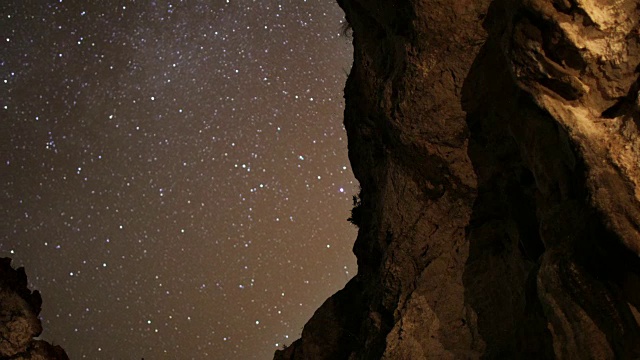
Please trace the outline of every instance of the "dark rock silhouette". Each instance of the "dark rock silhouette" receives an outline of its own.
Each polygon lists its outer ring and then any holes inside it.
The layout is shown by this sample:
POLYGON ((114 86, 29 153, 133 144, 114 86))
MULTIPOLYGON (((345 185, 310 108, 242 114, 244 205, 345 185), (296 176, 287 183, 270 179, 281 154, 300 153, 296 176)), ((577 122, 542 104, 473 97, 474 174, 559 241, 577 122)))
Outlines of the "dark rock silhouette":
POLYGON ((12 269, 10 258, 0 258, 0 359, 67 360, 69 359, 64 350, 59 346, 54 346, 42 340, 33 339, 42 333, 42 326, 38 316, 41 309, 42 300, 38 290, 31 292, 27 286, 27 278, 24 268, 12 269))
POLYGON ((640 359, 640 59, 640 0, 601 1, 525 0, 438 1, 434 0, 338 0, 353 31, 354 63, 345 88, 345 118, 352 169, 362 188, 352 220, 360 227, 354 249, 360 271, 341 291, 326 301, 304 327, 301 339, 275 354, 275 359, 640 359))

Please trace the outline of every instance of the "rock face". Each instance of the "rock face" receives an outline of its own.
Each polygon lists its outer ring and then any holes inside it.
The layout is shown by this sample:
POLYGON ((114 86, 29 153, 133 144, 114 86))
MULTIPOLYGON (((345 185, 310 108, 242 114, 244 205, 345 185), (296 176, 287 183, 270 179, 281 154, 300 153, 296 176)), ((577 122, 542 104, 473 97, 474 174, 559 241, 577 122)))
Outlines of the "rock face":
POLYGON ((16 270, 11 267, 11 258, 0 258, 0 359, 31 360, 68 360, 68 356, 61 347, 52 345, 44 341, 33 339, 42 333, 42 326, 38 316, 41 309, 42 300, 38 290, 31 292, 27 286, 27 278, 23 267, 16 270))
POLYGON ((275 359, 640 359, 640 0, 338 0, 353 31, 354 63, 345 88, 345 118, 352 168, 362 187, 352 218, 360 230, 353 250, 358 259, 359 272, 343 289, 323 304, 304 328, 301 339, 275 354, 275 359))

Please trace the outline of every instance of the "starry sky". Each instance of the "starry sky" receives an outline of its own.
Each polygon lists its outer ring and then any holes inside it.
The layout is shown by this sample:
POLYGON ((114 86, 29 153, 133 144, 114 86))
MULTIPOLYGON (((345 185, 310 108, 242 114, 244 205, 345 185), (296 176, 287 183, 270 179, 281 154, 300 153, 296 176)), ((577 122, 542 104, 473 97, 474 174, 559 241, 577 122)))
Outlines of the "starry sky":
POLYGON ((0 255, 14 258, 14 266, 25 266, 31 287, 43 293, 43 339, 63 346, 72 359, 268 359, 277 348, 294 341, 317 307, 357 272, 352 249, 357 229, 346 221, 358 186, 348 163, 346 134, 342 125, 343 87, 353 58, 350 40, 339 33, 344 14, 333 0, 235 0, 163 1, 5 0, 0 3, 0 125, 0 255))

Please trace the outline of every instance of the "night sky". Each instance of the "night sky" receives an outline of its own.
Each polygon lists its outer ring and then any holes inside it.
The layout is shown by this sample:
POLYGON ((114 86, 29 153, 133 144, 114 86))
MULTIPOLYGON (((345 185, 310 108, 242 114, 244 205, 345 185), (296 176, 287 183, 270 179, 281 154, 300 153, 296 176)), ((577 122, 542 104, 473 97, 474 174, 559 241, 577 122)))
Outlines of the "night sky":
POLYGON ((356 273, 355 260, 351 250, 357 229, 346 221, 358 186, 348 163, 346 134, 342 125, 343 89, 353 56, 349 39, 339 34, 344 15, 333 0, 243 1, 228 0, 192 1, 5 0, 0 3, 0 157, 0 255, 14 258, 14 266, 25 266, 32 288, 42 291, 44 339, 64 347, 72 359, 268 359, 276 349, 295 340, 317 307, 356 273))

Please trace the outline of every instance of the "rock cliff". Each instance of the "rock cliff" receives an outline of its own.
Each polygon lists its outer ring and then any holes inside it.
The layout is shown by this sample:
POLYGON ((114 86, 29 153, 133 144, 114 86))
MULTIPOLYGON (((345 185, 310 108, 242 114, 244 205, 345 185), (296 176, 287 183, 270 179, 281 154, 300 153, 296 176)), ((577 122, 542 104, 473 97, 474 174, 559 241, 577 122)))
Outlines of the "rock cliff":
POLYGON ((640 0, 338 0, 353 31, 354 63, 345 88, 345 118, 352 168, 362 187, 351 219, 360 229, 354 246, 359 273, 341 290, 322 305, 303 329, 302 337, 286 349, 275 352, 275 359, 639 359, 640 351, 640 0))
POLYGON ((38 315, 41 309, 42 300, 38 291, 31 292, 27 286, 27 278, 23 267, 16 270, 11 267, 11 258, 0 258, 0 359, 15 360, 69 360, 64 350, 59 346, 54 346, 42 340, 33 339, 42 333, 42 326, 38 315))

